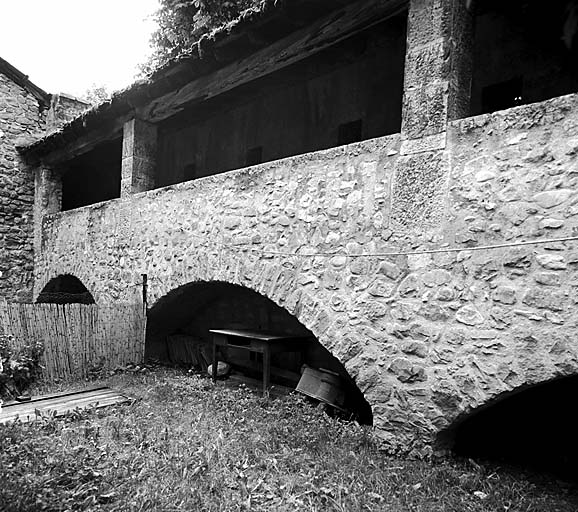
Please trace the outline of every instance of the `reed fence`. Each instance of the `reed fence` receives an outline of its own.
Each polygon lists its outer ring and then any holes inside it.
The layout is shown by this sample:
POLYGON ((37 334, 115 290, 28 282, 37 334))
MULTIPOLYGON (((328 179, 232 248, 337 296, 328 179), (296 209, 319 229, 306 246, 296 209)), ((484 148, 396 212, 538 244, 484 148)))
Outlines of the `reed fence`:
POLYGON ((12 350, 18 350, 31 343, 41 343, 44 349, 41 362, 44 376, 49 379, 69 379, 86 377, 91 369, 96 367, 113 368, 142 361, 144 356, 146 316, 142 304, 91 305, 75 304, 15 304, 0 302, 0 331, 13 336, 12 350))

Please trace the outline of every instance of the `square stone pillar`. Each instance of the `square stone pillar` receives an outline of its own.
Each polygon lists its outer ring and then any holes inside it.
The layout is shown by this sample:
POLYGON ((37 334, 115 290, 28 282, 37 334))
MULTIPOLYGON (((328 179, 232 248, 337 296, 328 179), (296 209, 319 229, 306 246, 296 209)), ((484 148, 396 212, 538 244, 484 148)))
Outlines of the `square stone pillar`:
POLYGON ((410 0, 404 82, 404 95, 402 121, 403 153, 408 154, 418 152, 445 148, 446 128, 448 121, 469 116, 469 111, 473 50, 473 15, 466 0, 410 0))
POLYGON ((121 189, 121 197, 153 189, 155 184, 156 157, 157 147, 157 129, 155 125, 146 122, 135 118, 124 123, 123 134, 121 189))
POLYGON ((42 252, 43 245, 42 240, 43 221, 46 215, 57 213, 61 211, 62 207, 62 173, 58 170, 44 167, 40 167, 35 169, 34 173, 35 187, 33 212, 34 220, 34 249, 35 259, 39 258, 42 252))
POLYGON ((38 168, 35 173, 35 215, 41 219, 44 215, 60 212, 62 207, 62 176, 60 172, 56 170, 48 168, 38 168))
POLYGON ((447 205, 446 200, 450 167, 450 158, 446 151, 447 125, 449 121, 469 115, 469 106, 472 70, 473 21, 467 0, 409 0, 407 44, 405 66, 401 153, 395 164, 391 204, 391 228, 399 232, 412 233, 419 238, 442 228, 447 218, 447 205))

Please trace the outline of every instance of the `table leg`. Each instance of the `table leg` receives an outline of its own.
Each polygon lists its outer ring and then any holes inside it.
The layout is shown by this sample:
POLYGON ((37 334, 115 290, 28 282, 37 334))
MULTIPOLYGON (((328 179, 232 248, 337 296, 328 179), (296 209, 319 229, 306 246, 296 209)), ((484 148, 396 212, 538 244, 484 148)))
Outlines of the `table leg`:
POLYGON ((270 376, 270 364, 271 360, 270 351, 270 347, 267 345, 265 345, 263 353, 263 396, 269 398, 270 376))
POLYGON ((215 383, 217 378, 217 368, 218 364, 217 355, 217 345, 215 337, 213 337, 213 347, 212 368, 212 379, 213 383, 215 383))

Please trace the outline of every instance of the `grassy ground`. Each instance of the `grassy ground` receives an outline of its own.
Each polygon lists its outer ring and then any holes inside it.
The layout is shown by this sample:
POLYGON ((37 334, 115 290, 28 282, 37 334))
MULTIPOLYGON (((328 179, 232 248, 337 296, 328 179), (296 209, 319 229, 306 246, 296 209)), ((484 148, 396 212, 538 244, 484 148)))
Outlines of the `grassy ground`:
POLYGON ((0 511, 75 510, 139 511, 226 511, 230 510, 305 511, 500 511, 578 511, 577 490, 554 481, 539 481, 520 474, 467 462, 445 461, 434 464, 390 458, 378 452, 369 429, 331 419, 296 396, 267 401, 245 389, 215 388, 208 379, 160 370, 153 373, 115 376, 108 382, 136 398, 132 404, 79 413, 60 419, 49 418, 37 423, 0 426, 0 511))

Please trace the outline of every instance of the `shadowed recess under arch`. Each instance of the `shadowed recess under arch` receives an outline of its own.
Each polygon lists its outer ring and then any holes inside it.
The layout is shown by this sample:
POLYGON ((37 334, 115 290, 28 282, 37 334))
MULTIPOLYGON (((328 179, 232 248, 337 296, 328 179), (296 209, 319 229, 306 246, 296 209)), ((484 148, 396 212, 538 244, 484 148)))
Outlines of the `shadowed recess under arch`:
POLYGON ((479 408, 457 422, 441 434, 439 440, 459 456, 521 467, 535 471, 551 473, 562 478, 578 482, 578 467, 576 463, 578 456, 578 421, 574 407, 575 399, 578 394, 578 375, 556 379, 543 383, 518 389, 479 408))
POLYGON ((95 304, 94 297, 80 280, 76 277, 70 274, 64 274, 51 279, 45 286, 40 293, 36 301, 38 303, 44 303, 67 304, 73 303, 88 304, 95 304))
MULTIPOLYGON (((208 329, 240 329, 259 330, 306 338, 310 340, 302 359, 293 353, 273 354, 272 365, 280 370, 277 375, 272 371, 272 379, 278 378, 281 384, 296 387, 302 362, 316 368, 322 368, 339 373, 351 397, 359 422, 372 425, 373 418, 370 406, 342 363, 318 342, 313 333, 300 323, 298 319, 266 297, 248 288, 224 282, 192 282, 175 289, 157 301, 148 311, 145 356, 163 361, 195 366, 202 362, 197 359, 210 354, 211 336, 208 329), (297 380, 291 379, 294 374, 297 380)), ((243 372, 259 361, 255 361, 256 355, 251 355, 246 350, 228 348, 228 356, 243 372)))

